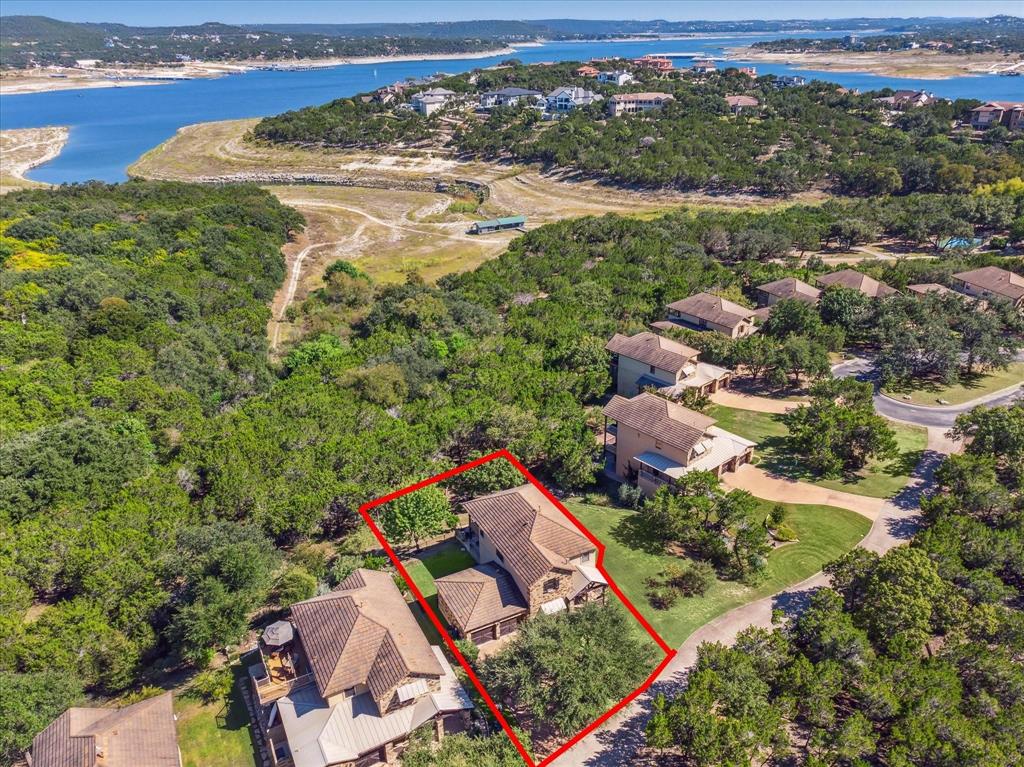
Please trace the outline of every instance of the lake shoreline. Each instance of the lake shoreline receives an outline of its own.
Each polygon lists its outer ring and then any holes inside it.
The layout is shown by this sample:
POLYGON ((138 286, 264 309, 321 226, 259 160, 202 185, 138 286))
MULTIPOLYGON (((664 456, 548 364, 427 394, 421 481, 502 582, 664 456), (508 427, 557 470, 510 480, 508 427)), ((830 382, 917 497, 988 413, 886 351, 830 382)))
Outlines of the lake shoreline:
POLYGON ((65 126, 49 126, 37 128, 16 129, 0 131, 0 190, 0 194, 23 188, 48 186, 48 184, 27 179, 25 175, 28 171, 57 157, 63 149, 69 137, 69 128, 65 126))
POLYGON ((1024 70, 1024 57, 1020 56, 1015 60, 993 54, 950 54, 920 49, 884 52, 829 51, 802 52, 768 51, 751 47, 727 48, 728 60, 769 64, 783 64, 802 69, 830 72, 860 73, 884 77, 940 80, 988 75, 1014 69, 1024 70))
MULTIPOLYGON (((515 55, 517 48, 507 47, 459 54, 413 54, 393 56, 373 56, 273 61, 242 60, 235 62, 188 62, 181 66, 129 67, 84 69, 53 67, 12 74, 8 72, 0 79, 0 97, 60 91, 164 85, 198 79, 210 79, 262 70, 297 71, 353 65, 365 65, 410 62, 484 59, 504 55, 515 55)), ((537 47, 531 44, 518 47, 537 47)))

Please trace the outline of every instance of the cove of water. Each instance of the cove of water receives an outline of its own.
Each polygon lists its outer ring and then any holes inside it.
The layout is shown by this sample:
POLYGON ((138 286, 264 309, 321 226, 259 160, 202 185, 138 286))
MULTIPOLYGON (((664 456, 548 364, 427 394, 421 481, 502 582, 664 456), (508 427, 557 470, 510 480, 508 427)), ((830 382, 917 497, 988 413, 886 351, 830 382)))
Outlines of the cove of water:
MULTIPOLYGON (((126 168, 141 155, 174 135, 179 127, 200 122, 264 116, 357 94, 410 77, 421 77, 439 72, 454 73, 495 65, 513 54, 480 59, 457 59, 342 65, 325 69, 298 71, 255 71, 212 79, 196 79, 165 85, 74 90, 0 97, 0 130, 64 124, 70 128, 69 140, 57 158, 32 170, 28 176, 36 181, 62 183, 96 179, 113 183, 126 179, 126 168)), ((870 90, 885 87, 928 90, 941 97, 989 100, 1024 100, 1024 77, 977 76, 935 80, 896 78, 863 74, 805 70, 783 64, 731 61, 729 65, 754 65, 760 74, 794 74, 835 82, 846 87, 870 90)), ((637 57, 645 54, 699 52, 719 58, 729 48, 790 35, 730 36, 635 42, 555 42, 519 49, 513 56, 525 63, 547 61, 586 60, 603 56, 637 57)), ((845 32, 835 31, 816 36, 842 36, 845 32)), ((677 59, 677 67, 688 66, 688 59, 677 59)))

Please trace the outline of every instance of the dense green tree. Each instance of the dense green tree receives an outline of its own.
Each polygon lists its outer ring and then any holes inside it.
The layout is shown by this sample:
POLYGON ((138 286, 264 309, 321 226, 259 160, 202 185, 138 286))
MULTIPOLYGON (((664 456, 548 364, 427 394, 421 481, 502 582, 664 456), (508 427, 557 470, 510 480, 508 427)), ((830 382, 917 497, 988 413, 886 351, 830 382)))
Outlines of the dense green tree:
POLYGON ((378 513, 381 528, 387 538, 395 544, 402 545, 414 544, 418 550, 423 539, 446 532, 454 527, 457 518, 452 510, 450 501, 446 493, 434 484, 412 492, 385 503, 378 513))

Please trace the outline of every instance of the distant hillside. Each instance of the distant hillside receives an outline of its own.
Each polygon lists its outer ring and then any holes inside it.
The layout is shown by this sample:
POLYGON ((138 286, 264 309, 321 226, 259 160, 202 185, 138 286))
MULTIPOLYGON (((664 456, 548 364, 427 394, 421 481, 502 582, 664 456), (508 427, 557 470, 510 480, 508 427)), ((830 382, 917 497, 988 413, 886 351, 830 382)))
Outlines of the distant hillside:
POLYGON ((113 23, 72 23, 41 16, 0 16, 0 67, 21 68, 37 65, 70 65, 77 59, 96 59, 103 63, 154 64, 196 60, 218 61, 248 59, 279 60, 340 57, 344 56, 459 53, 487 50, 507 43, 541 39, 611 38, 641 35, 768 33, 834 30, 895 32, 941 26, 945 28, 973 28, 986 20, 925 18, 877 18, 708 21, 547 19, 543 20, 482 20, 422 23, 312 24, 253 24, 240 26, 217 23, 174 27, 136 27, 113 23))
POLYGON ((453 54, 487 50, 496 47, 495 38, 390 36, 364 34, 345 36, 293 32, 279 32, 215 23, 175 27, 135 27, 112 23, 73 23, 40 16, 0 16, 0 67, 23 68, 35 65, 73 65, 76 59, 95 59, 104 63, 157 64, 194 60, 217 61, 256 59, 271 61, 354 56, 386 56, 408 54, 453 54))
POLYGON ((755 43, 754 47, 772 51, 831 51, 840 50, 863 51, 886 51, 926 46, 952 53, 981 53, 992 52, 1017 53, 1024 52, 1024 18, 1003 15, 986 18, 953 20, 949 19, 931 20, 915 19, 886 30, 884 34, 874 34, 862 37, 852 36, 844 38, 791 38, 755 43))

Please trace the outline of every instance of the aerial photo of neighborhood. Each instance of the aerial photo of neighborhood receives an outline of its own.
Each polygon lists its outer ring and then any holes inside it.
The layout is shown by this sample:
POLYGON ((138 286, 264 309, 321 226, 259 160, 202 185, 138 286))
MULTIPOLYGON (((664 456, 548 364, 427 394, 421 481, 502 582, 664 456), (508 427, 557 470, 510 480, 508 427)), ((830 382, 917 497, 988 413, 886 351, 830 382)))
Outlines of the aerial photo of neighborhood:
POLYGON ((1010 767, 1024 764, 1024 9, 1018 0, 633 0, 379 0, 205 0, 4 0, 0 19, 0 767, 1010 767))

